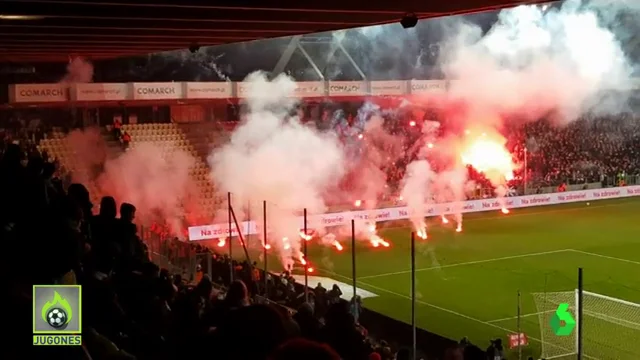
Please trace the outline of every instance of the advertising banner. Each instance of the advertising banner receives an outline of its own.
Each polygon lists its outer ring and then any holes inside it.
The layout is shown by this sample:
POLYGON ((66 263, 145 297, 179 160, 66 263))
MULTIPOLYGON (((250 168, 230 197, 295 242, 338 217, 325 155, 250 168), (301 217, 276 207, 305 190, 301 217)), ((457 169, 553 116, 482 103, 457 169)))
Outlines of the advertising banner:
POLYGON ((393 96, 402 95, 406 94, 406 81, 372 81, 370 84, 370 94, 376 96, 393 96))
POLYGON ((412 94, 422 94, 443 93, 447 91, 447 80, 411 80, 410 85, 410 89, 412 94))
POLYGON ((68 100, 68 92, 67 85, 59 84, 16 84, 10 85, 9 92, 9 101, 12 103, 27 103, 50 102, 64 102, 68 100))
POLYGON ((232 95, 232 82, 187 82, 185 85, 187 99, 221 99, 230 98, 232 95))
POLYGON ((363 96, 367 95, 367 86, 366 82, 362 81, 330 81, 329 84, 329 96, 363 96))
POLYGON ((183 83, 179 82, 166 82, 164 83, 131 83, 132 92, 134 100, 168 100, 181 99, 183 96, 183 83))
POLYGON ((73 101, 120 101, 128 99, 128 87, 126 83, 88 83, 86 84, 74 84, 70 89, 70 99, 73 101))

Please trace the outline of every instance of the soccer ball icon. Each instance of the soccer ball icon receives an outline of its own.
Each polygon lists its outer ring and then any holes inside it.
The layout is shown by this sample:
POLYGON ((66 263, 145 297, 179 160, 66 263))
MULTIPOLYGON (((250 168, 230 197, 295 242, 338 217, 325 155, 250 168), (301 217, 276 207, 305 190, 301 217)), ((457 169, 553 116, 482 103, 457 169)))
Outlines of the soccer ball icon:
POLYGON ((49 325, 55 328, 60 328, 64 326, 66 324, 67 320, 67 315, 65 311, 63 309, 59 308, 53 308, 48 311, 46 316, 49 325))

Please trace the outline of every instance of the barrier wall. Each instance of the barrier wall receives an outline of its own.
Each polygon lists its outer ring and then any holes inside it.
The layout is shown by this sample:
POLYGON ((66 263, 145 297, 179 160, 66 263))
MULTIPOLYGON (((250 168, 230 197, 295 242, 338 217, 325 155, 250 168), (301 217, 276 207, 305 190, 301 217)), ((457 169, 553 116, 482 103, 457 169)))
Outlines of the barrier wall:
MULTIPOLYGON (((487 211, 498 211, 504 206, 510 209, 528 207, 603 200, 636 196, 640 196, 640 186, 628 186, 624 187, 584 190, 556 193, 510 197, 499 200, 494 198, 490 199, 472 200, 456 203, 447 203, 435 204, 427 207, 425 215, 427 217, 459 213, 469 213, 487 211)), ((373 219, 377 221, 385 221, 409 219, 410 211, 406 206, 370 210, 348 211, 323 214, 308 217, 308 224, 309 228, 318 227, 327 227, 349 225, 352 219, 367 221, 373 219)), ((189 227, 189 240, 194 241, 214 239, 228 237, 228 224, 215 224, 211 225, 189 227)), ((260 233, 259 225, 253 221, 240 223, 244 235, 251 235, 260 233)), ((299 219, 300 228, 304 228, 304 219, 301 215, 299 219)), ((237 235, 237 229, 233 225, 232 230, 233 237, 237 235)))
MULTIPOLYGON (((144 83, 127 83, 51 84, 15 84, 9 85, 9 103, 51 103, 72 101, 79 102, 110 101, 141 100, 189 100, 243 98, 248 97, 247 84, 243 82, 148 82, 144 83)), ((382 96, 433 95, 446 93, 457 80, 387 80, 385 81, 321 81, 297 82, 292 97, 299 98, 382 96)), ((640 78, 635 88, 640 90, 640 78)))

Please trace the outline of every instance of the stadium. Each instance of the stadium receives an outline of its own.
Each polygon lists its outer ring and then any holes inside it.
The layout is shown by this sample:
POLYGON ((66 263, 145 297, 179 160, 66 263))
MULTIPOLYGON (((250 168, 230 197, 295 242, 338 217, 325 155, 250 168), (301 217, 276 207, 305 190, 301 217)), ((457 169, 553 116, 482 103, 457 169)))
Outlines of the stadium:
POLYGON ((24 2, 53 5, 49 13, 34 13, 15 0, 16 14, 0 15, 0 25, 13 39, 0 41, 7 50, 0 62, 4 87, 0 92, 2 223, 11 306, 33 316, 34 342, 37 326, 35 285, 82 286, 82 332, 82 346, 47 348, 28 345, 29 329, 18 327, 12 337, 11 357, 37 356, 70 359, 171 359, 207 356, 224 359, 640 359, 640 224, 640 116, 637 30, 640 8, 631 2, 571 1, 506 8, 407 13, 403 11, 290 10, 310 17, 307 23, 285 17, 259 31, 257 19, 228 21, 253 27, 249 34, 208 39, 202 34, 228 32, 232 29, 187 27, 209 11, 255 11, 195 4, 99 3, 50 0, 24 2), (118 9, 140 9, 158 7, 149 18, 123 16, 118 9), (159 32, 192 34, 179 42, 159 32), (120 27, 100 25, 111 20, 121 20, 120 27), (85 43, 77 30, 90 32, 85 43), (333 21, 318 20, 335 13, 333 21))

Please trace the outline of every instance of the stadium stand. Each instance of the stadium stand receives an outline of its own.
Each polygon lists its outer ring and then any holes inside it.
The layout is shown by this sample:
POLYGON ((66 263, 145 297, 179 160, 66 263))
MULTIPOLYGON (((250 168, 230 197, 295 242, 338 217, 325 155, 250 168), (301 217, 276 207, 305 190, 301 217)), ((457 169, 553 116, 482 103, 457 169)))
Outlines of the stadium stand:
MULTIPOLYGON (((315 309, 300 301, 304 290, 287 274, 252 273, 248 262, 232 260, 207 248, 178 241, 162 224, 135 228, 117 215, 107 194, 98 194, 87 172, 87 183, 70 185, 63 174, 78 170, 78 155, 67 145, 65 132, 59 129, 48 131, 38 143, 32 130, 3 129, 0 168, 2 237, 7 245, 6 254, 31 254, 32 259, 25 268, 21 258, 11 256, 3 263, 5 274, 19 272, 9 279, 11 308, 24 309, 31 307, 31 283, 81 283, 84 287, 85 342, 81 349, 59 348, 53 358, 79 359, 170 359, 199 357, 206 353, 221 359, 288 359, 304 357, 310 359, 409 359, 406 350, 394 351, 388 343, 374 340, 354 319, 347 303, 339 301, 334 290, 313 289, 315 309), (266 277, 270 285, 267 293, 253 281, 266 277), (301 336, 312 342, 291 340, 301 336), (330 346, 320 346, 315 342, 324 342, 330 346), (50 170, 56 164, 58 172, 50 170)), ((511 141, 516 156, 524 156, 523 148, 516 145, 526 143, 529 148, 532 176, 541 186, 599 181, 605 186, 636 181, 639 169, 640 129, 625 118, 578 121, 559 131, 540 121, 514 132, 511 141)), ((142 123, 123 125, 122 130, 131 136, 130 149, 150 141, 165 150, 182 149, 199 157, 190 173, 202 196, 204 208, 214 210, 216 202, 205 159, 212 145, 222 143, 226 136, 217 124, 142 123)), ((30 329, 21 329, 10 334, 9 358, 22 357, 30 351, 41 357, 41 350, 24 343, 30 329)), ((463 343, 449 351, 448 356, 453 359, 465 352, 465 359, 485 359, 486 354, 473 345, 463 343)), ((110 132, 102 131, 112 150, 103 156, 115 156, 124 150, 109 139, 110 132)))

